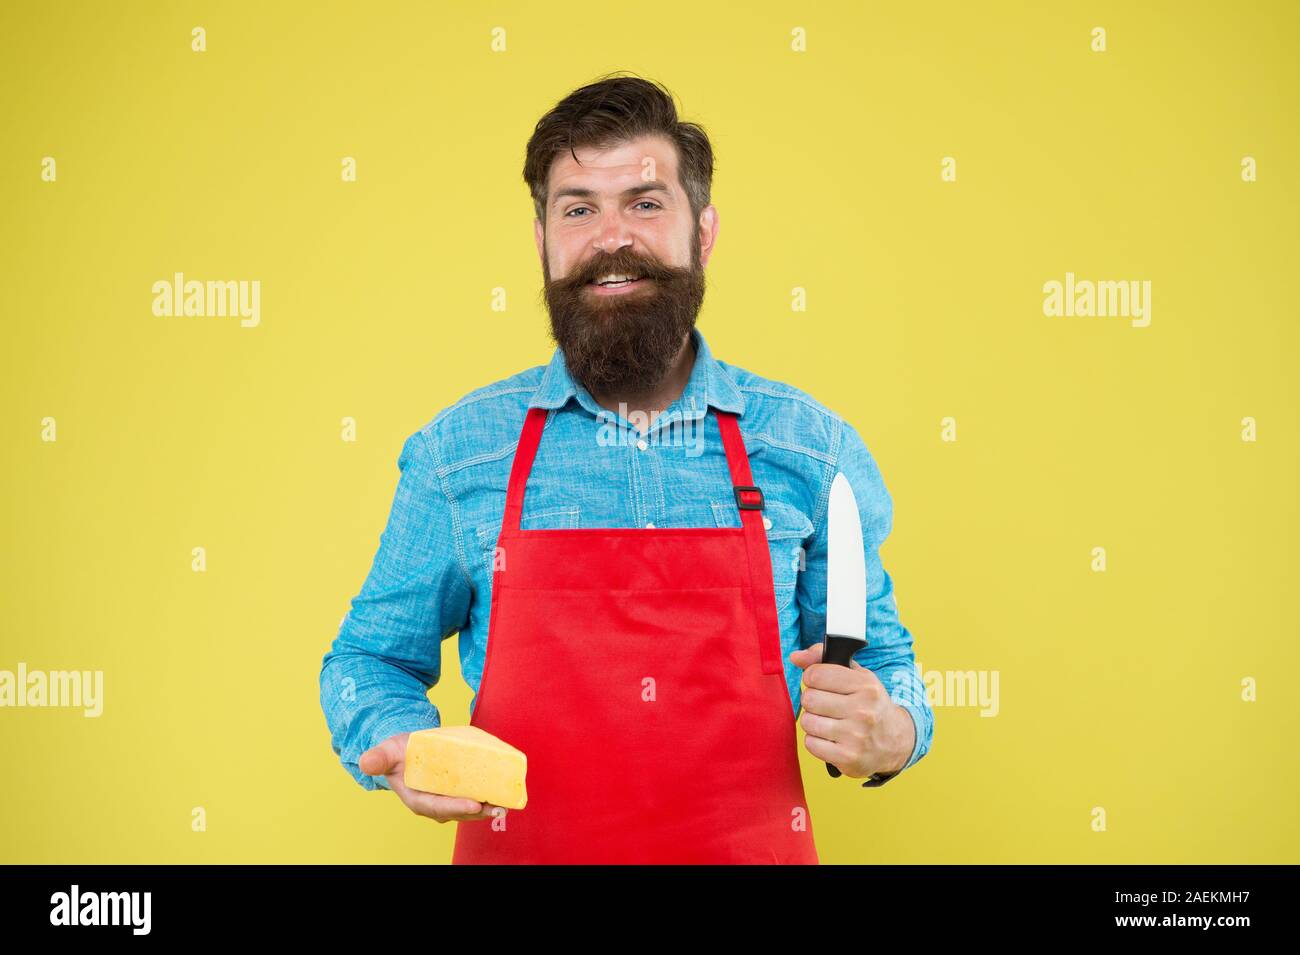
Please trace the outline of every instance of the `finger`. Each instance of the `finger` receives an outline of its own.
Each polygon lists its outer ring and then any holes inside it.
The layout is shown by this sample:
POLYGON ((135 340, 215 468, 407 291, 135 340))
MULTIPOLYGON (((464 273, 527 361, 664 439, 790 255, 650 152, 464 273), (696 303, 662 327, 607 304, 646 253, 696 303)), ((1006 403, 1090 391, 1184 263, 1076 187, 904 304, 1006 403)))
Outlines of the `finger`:
POLYGON ((800 649, 792 652, 789 656, 791 661, 802 668, 805 668, 822 660, 823 655, 824 643, 819 643, 809 647, 800 649))
POLYGON ((802 669, 804 669, 821 661, 821 643, 809 648, 805 648, 794 651, 788 655, 791 662, 802 669))
POLYGON ((414 813, 443 822, 460 819, 478 818, 482 813, 483 804, 473 799, 425 793, 420 791, 407 789, 407 798, 403 800, 414 813))
POLYGON ((389 742, 385 741, 363 753, 359 760, 359 766, 362 772, 371 775, 386 775, 391 772, 400 760, 401 756, 389 742))
POLYGON ((849 755, 847 750, 835 743, 813 735, 804 735, 804 745, 808 752, 819 760, 841 767, 849 763, 849 755))
POLYGON ((463 798, 463 796, 449 796, 436 793, 422 793, 418 790, 408 790, 422 809, 421 816, 427 815, 442 822, 490 819, 498 812, 506 812, 506 809, 475 799, 463 798))
POLYGON ((844 724, 842 720, 805 710, 799 717, 799 724, 804 730, 805 734, 833 743, 838 742, 841 738, 844 724))
POLYGON ((854 668, 833 664, 816 664, 806 669, 803 676, 804 686, 840 693, 853 693, 883 687, 874 671, 864 667, 854 668))
POLYGON ((803 709, 815 715, 835 719, 847 719, 861 704, 852 693, 843 693, 815 688, 807 688, 801 693, 800 702, 803 709))
POLYGON ((492 810, 498 808, 491 804, 465 797, 455 797, 412 789, 399 782, 394 788, 412 810, 439 820, 488 818, 492 810))
POLYGON ((482 803, 482 811, 478 813, 464 816, 464 820, 490 819, 500 815, 504 816, 508 810, 503 807, 496 806, 488 803, 482 803))
POLYGON ((463 812, 453 813, 444 817, 450 821, 475 821, 488 820, 500 815, 504 815, 507 810, 484 803, 483 802, 481 811, 471 813, 467 812, 463 812))

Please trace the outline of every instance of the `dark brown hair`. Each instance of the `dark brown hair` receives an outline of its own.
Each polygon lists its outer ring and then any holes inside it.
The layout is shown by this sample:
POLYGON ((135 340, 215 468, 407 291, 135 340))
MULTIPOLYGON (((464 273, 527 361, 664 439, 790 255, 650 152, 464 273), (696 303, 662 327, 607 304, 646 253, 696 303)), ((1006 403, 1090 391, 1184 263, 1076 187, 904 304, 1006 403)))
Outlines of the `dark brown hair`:
POLYGON ((694 123, 679 121, 672 95, 663 85, 637 77, 608 74, 597 81, 573 91, 540 119, 527 145, 523 175, 533 199, 537 216, 545 225, 548 175, 556 155, 568 151, 577 162, 575 148, 608 148, 643 135, 662 135, 677 147, 678 174, 690 204, 693 222, 698 222, 700 212, 709 204, 714 164, 712 147, 703 128, 694 123))

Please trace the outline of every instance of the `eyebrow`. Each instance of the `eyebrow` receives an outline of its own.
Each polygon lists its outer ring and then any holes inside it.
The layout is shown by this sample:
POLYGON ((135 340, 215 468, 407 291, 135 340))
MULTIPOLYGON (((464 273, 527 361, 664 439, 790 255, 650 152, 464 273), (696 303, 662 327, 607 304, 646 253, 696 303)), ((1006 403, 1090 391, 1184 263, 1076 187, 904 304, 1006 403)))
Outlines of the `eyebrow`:
MULTIPOLYGON (((620 197, 625 199, 637 195, 659 190, 671 196, 671 190, 665 182, 656 179, 642 183, 624 190, 620 197)), ((551 201, 554 203, 565 197, 574 197, 586 199, 594 199, 597 194, 594 190, 572 186, 560 188, 553 196, 551 201)))

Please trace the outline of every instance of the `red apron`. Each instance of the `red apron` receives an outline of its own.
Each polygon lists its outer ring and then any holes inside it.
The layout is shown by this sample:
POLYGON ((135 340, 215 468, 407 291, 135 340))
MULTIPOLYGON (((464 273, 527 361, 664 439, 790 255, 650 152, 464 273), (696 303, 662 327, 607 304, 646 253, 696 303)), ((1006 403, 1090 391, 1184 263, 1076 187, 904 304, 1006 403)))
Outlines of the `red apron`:
POLYGON ((486 659, 471 721, 527 755, 527 805, 500 818, 458 822, 453 864, 516 864, 819 863, 800 772, 793 708, 784 677, 768 544, 744 446, 734 413, 716 412, 743 527, 735 528, 593 528, 520 530, 525 487, 548 412, 530 408, 512 465, 494 569, 486 659))

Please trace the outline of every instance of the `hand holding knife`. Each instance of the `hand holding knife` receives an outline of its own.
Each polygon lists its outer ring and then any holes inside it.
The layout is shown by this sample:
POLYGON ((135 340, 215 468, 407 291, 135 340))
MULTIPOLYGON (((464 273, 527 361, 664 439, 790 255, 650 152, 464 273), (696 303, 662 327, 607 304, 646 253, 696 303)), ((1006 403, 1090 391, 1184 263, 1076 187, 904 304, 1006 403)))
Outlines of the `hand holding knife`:
MULTIPOLYGON (((855 653, 866 647, 866 577, 865 556, 860 513, 851 485, 843 473, 836 473, 831 486, 828 514, 828 545, 826 634, 821 662, 849 667, 855 653)), ((867 787, 880 786, 896 773, 874 773, 862 786, 867 787)), ((842 775, 836 765, 826 762, 828 773, 834 778, 842 775)))
MULTIPOLYGON (((826 636, 822 662, 847 666, 855 653, 866 647, 865 628, 866 584, 865 575, 865 561, 860 514, 852 487, 843 473, 836 473, 831 486, 828 519, 828 547, 826 636)), ((827 768, 831 777, 840 777, 841 771, 828 761, 827 768)))

